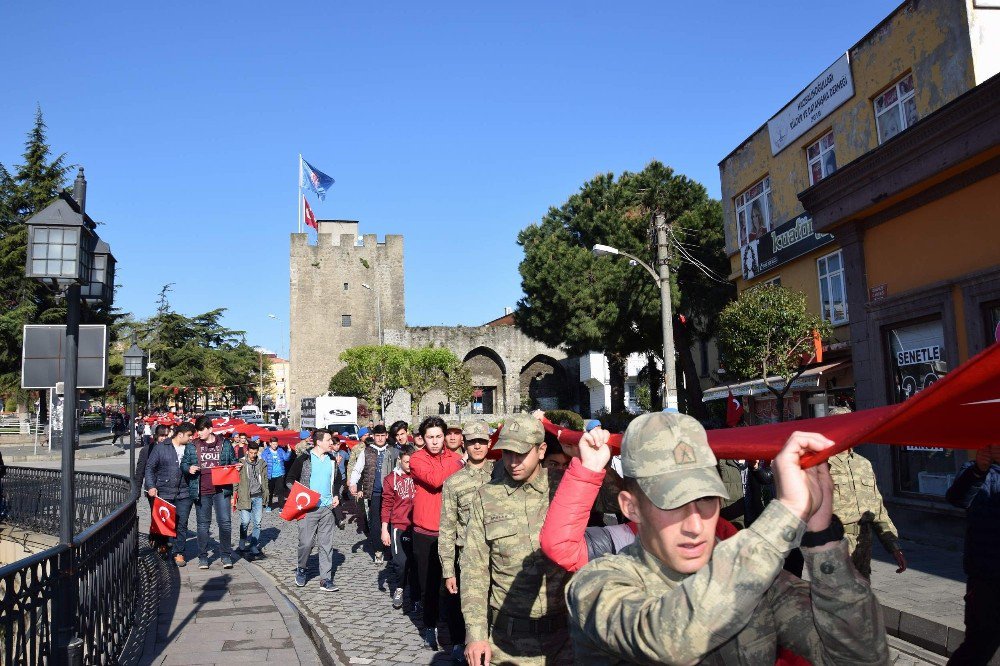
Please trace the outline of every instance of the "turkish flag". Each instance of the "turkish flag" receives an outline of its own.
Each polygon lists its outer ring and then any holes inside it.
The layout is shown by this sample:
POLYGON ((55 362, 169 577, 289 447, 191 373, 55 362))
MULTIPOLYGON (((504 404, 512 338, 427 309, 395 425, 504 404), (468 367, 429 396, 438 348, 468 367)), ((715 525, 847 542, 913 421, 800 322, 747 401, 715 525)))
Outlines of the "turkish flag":
POLYGON ((238 484, 240 479, 239 471, 235 465, 227 465, 225 466, 217 466, 211 468, 211 475, 213 484, 217 486, 222 485, 238 484))
POLYGON ((296 481, 290 490, 284 506, 279 514, 281 518, 288 521, 299 520, 310 510, 318 506, 320 499, 320 494, 313 490, 296 481))
POLYGON ((158 535, 172 537, 176 537, 176 506, 158 497, 155 497, 152 508, 151 522, 149 532, 152 535, 158 535))
MULTIPOLYGON (((821 452, 803 455, 803 467, 810 467, 824 461, 833 455, 862 443, 927 446, 955 449, 978 449, 997 441, 996 424, 1000 419, 1000 344, 994 344, 903 403, 846 414, 741 428, 711 430, 707 432, 708 443, 718 459, 773 460, 793 431, 817 432, 833 440, 835 445, 821 452)), ((556 436, 559 443, 577 445, 584 433, 562 428, 543 420, 546 431, 556 436)), ((622 434, 612 434, 608 444, 614 453, 620 452, 622 434)))
POLYGON ((730 390, 727 397, 727 407, 726 422, 729 427, 736 427, 742 419, 744 414, 744 408, 741 401, 734 396, 731 390, 730 390))
POLYGON ((303 196, 304 210, 304 214, 305 224, 310 227, 316 229, 318 232, 318 226, 317 221, 315 215, 312 210, 308 203, 307 199, 303 196))

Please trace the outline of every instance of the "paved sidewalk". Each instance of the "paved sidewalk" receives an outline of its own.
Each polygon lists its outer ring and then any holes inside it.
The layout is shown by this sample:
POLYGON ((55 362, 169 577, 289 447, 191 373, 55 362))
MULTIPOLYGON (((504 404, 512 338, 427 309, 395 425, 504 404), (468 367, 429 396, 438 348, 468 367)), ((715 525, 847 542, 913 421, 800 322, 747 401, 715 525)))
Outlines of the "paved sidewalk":
MULTIPOLYGON (((169 583, 161 598, 155 628, 148 633, 144 650, 138 663, 142 665, 188 665, 276 662, 308 665, 324 663, 300 623, 299 613, 279 591, 270 577, 255 566, 244 561, 237 561, 233 569, 223 570, 218 559, 214 559, 210 570, 200 570, 197 565, 196 548, 193 537, 188 544, 188 553, 196 561, 181 569, 169 564, 169 583)), ((149 508, 147 502, 139 500, 139 531, 144 533, 149 523, 149 508)), ((192 514, 191 524, 196 523, 192 514)))
MULTIPOLYGON (((897 564, 877 543, 873 550, 872 585, 883 607, 887 630, 892 635, 940 655, 949 656, 964 640, 964 611, 965 575, 962 569, 962 553, 902 539, 901 545, 908 562, 908 570, 901 574, 896 573, 897 564)), ((1000 654, 990 662, 991 666, 1000 666, 1000 654)))
MULTIPOLYGON (((112 435, 109 429, 105 429, 83 433, 80 437, 80 445, 75 454, 75 459, 80 460, 110 457, 127 453, 128 449, 111 445, 112 435)), ((56 446, 50 454, 47 444, 40 443, 37 448, 32 444, 4 445, 0 447, 0 453, 2 453, 6 464, 28 463, 43 461, 61 460, 61 448, 56 446)), ((137 442, 137 455, 141 444, 137 442)))

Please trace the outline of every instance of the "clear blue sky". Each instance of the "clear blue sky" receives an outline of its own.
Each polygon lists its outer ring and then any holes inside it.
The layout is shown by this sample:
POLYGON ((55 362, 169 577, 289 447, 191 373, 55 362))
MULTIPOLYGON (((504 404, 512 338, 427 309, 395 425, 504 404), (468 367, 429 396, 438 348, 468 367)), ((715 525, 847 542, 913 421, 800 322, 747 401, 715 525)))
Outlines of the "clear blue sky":
POLYGON ((51 2, 10 2, 0 5, 5 86, 0 108, 0 163, 18 164, 37 103, 42 106, 51 147, 87 169, 89 210, 119 261, 117 306, 138 316, 151 315, 160 286, 174 282, 173 307, 188 315, 227 306, 227 326, 247 331, 250 343, 287 352, 289 233, 295 231, 297 153, 338 180, 325 202, 312 201, 319 218, 360 219, 362 233, 405 234, 407 319, 409 324, 483 324, 520 297, 518 233, 600 171, 638 170, 655 157, 719 194, 718 162, 895 7, 894 0, 845 0, 833 4, 790 1, 687 3, 658 1, 629 3, 557 2, 467 3, 100 2, 74 6, 51 2))

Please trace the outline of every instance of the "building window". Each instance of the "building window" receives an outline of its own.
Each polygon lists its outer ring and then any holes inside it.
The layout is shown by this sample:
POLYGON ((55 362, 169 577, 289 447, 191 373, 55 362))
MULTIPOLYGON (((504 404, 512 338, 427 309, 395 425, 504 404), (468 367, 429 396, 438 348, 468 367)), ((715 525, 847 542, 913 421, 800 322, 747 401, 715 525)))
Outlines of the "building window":
POLYGON ((836 162, 833 132, 831 131, 806 148, 811 185, 815 184, 835 171, 837 167, 836 162))
POLYGON ((772 211, 772 199, 769 176, 764 178, 736 198, 735 203, 737 214, 737 224, 740 247, 745 246, 749 243, 762 237, 771 229, 772 211))
POLYGON ((344 291, 348 291, 349 289, 349 283, 345 282, 343 284, 343 289, 344 291))
MULTIPOLYGON (((935 382, 949 372, 945 354, 943 325, 940 318, 896 327, 886 330, 886 346, 889 359, 888 366, 890 370, 890 398, 893 403, 903 402, 935 382)), ((943 496, 954 479, 957 463, 954 451, 932 446, 906 446, 896 448, 896 484, 900 492, 934 496, 943 496)))
POLYGON ((761 283, 761 285, 781 286, 781 277, 780 275, 768 280, 761 283))
POLYGON ((915 100, 915 92, 912 74, 909 74, 874 99, 874 108, 880 145, 918 121, 915 100))
POLYGON ((349 314, 343 314, 342 317, 342 327, 351 327, 351 315, 349 314))
POLYGON ((817 259, 821 304, 821 314, 823 318, 835 325, 848 323, 848 316, 841 250, 817 259))

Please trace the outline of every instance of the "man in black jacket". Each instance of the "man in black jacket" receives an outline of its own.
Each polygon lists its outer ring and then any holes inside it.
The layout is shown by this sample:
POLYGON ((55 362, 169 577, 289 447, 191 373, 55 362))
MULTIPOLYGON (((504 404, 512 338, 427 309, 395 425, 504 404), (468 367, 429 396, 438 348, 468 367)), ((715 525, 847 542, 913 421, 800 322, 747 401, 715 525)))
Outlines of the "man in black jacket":
POLYGON ((952 655, 949 665, 988 664, 1000 646, 1000 445, 991 445, 979 450, 974 461, 965 464, 946 494, 946 499, 954 505, 966 510, 967 522, 963 564, 967 579, 967 592, 965 596, 965 640, 952 655))
POLYGON ((145 483, 148 495, 151 499, 157 497, 174 504, 176 508, 176 536, 173 543, 174 560, 177 566, 185 566, 186 562, 184 554, 187 540, 187 525, 193 501, 189 495, 187 481, 180 467, 180 460, 195 431, 194 424, 182 423, 176 427, 173 438, 153 447, 147 459, 145 471, 145 483))

